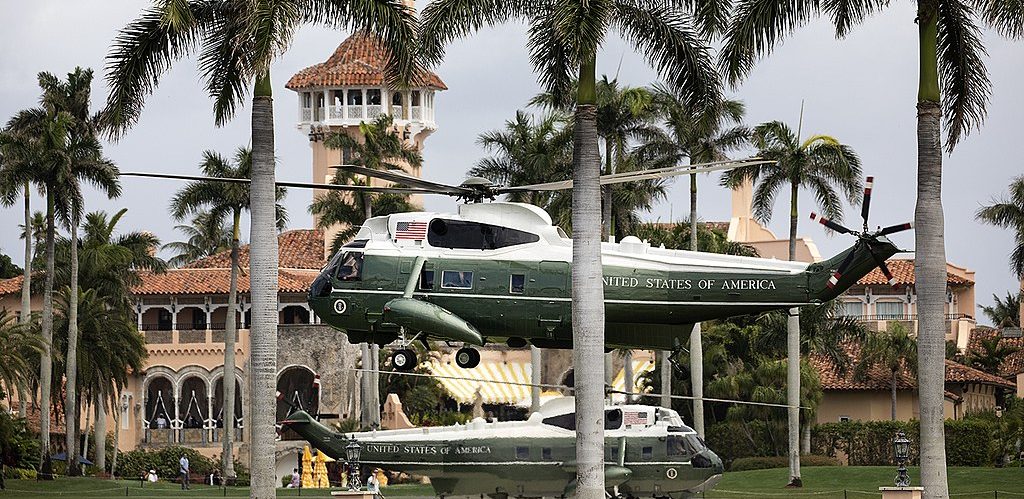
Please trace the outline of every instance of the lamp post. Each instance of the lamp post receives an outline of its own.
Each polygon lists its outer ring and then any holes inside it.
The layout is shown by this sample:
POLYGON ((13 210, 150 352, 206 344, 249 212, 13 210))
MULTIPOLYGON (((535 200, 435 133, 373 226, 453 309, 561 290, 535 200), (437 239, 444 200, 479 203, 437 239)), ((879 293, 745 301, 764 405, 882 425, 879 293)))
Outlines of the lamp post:
POLYGON ((352 436, 345 448, 346 458, 348 466, 348 489, 351 491, 357 491, 361 489, 360 475, 359 470, 359 463, 361 448, 356 439, 352 436))
POLYGON ((910 487, 910 478, 906 467, 906 463, 909 457, 910 446, 910 442, 903 431, 897 431, 895 439, 893 441, 893 447, 896 461, 898 465, 897 474, 894 481, 897 487, 910 487))

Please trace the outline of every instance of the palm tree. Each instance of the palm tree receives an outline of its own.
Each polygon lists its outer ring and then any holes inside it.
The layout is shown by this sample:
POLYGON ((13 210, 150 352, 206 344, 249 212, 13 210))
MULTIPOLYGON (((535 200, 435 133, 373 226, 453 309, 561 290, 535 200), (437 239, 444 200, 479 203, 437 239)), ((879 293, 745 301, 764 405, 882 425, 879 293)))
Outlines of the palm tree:
MULTIPOLYGON (((944 376, 944 305, 946 274, 941 196, 942 143, 940 133, 940 115, 946 113, 947 147, 951 151, 963 137, 982 123, 991 88, 983 58, 985 51, 977 19, 1005 36, 1019 40, 1023 34, 1024 5, 1019 2, 931 0, 918 0, 916 22, 919 35, 918 136, 918 168, 915 246, 918 250, 915 261, 920 329, 924 334, 919 337, 920 346, 921 466, 926 498, 948 498, 943 427, 944 376)), ((835 25, 837 37, 844 37, 852 28, 891 3, 878 1, 826 2, 803 0, 779 4, 758 0, 742 0, 736 4, 736 13, 727 30, 721 56, 722 66, 731 83, 737 83, 751 70, 757 59, 769 53, 785 36, 817 15, 827 15, 835 25)))
MULTIPOLYGON (((33 329, 30 324, 18 320, 5 309, 0 309, 0 384, 9 389, 14 388, 23 389, 28 383, 32 376, 30 372, 34 364, 33 357, 37 356, 43 351, 44 347, 41 337, 33 329)), ((19 406, 24 406, 28 401, 19 394, 19 406)))
MULTIPOLYGON (((371 211, 379 216, 415 210, 405 195, 390 193, 381 193, 371 197, 367 196, 355 196, 334 190, 330 190, 316 196, 308 209, 309 213, 316 216, 316 224, 318 228, 325 229, 341 226, 331 242, 331 253, 337 252, 343 244, 352 239, 366 220, 365 215, 367 211, 362 205, 367 199, 372 203, 371 211)), ((340 185, 355 183, 360 185, 361 181, 355 180, 346 175, 337 175, 331 179, 331 184, 340 185)))
MULTIPOLYGON (((326 147, 334 149, 342 149, 350 159, 352 164, 375 170, 405 169, 405 165, 415 168, 422 166, 422 156, 415 147, 402 139, 393 127, 393 119, 391 115, 383 114, 370 123, 360 122, 358 138, 344 132, 333 132, 323 141, 326 147)), ((379 407, 379 375, 376 368, 378 359, 379 345, 374 344, 361 347, 364 369, 370 369, 363 378, 369 383, 363 386, 363 424, 379 426, 380 422, 379 407)), ((364 192, 359 195, 364 213, 363 221, 372 217, 374 204, 371 193, 364 192)), ((394 205, 399 210, 407 206, 394 205)), ((395 200, 395 196, 389 198, 395 200)))
MULTIPOLYGON (((253 159, 252 150, 242 147, 237 150, 232 160, 210 150, 204 151, 200 169, 204 176, 212 179, 191 182, 177 192, 170 203, 170 212, 177 221, 191 215, 205 214, 208 218, 207 225, 223 227, 225 219, 231 217, 231 266, 226 320, 225 324, 224 373, 235 372, 235 340, 237 332, 237 285, 240 268, 239 259, 239 243, 242 212, 251 209, 250 184, 217 181, 213 179, 248 179, 252 173, 253 159)), ((223 430, 222 471, 228 480, 234 480, 233 453, 234 424, 225 424, 223 430)), ((283 228, 287 220, 287 215, 283 206, 275 203, 277 229, 283 228)), ((235 383, 224 382, 223 387, 223 401, 235 400, 235 383)), ((223 421, 235 422, 234 404, 225 403, 223 421)), ((285 188, 276 188, 275 201, 283 200, 285 188)))
MULTIPOLYGON (((574 128, 573 181, 573 302, 572 319, 575 375, 579 381, 576 393, 578 480, 577 494, 584 499, 598 498, 604 495, 603 452, 603 430, 598 417, 585 417, 603 412, 603 365, 592 361, 604 353, 604 315, 600 242, 601 226, 599 174, 601 170, 596 117, 596 55, 610 29, 615 28, 622 37, 632 43, 669 82, 696 103, 715 102, 719 94, 719 81, 709 57, 708 48, 679 4, 651 4, 620 0, 543 0, 532 2, 493 2, 467 3, 460 0, 439 0, 428 5, 423 11, 420 38, 424 53, 431 62, 440 62, 447 43, 485 26, 516 20, 527 21, 531 59, 543 88, 560 101, 565 101, 574 75, 577 82, 574 128)), ((721 9, 695 9, 693 13, 704 33, 714 32, 721 24, 721 9)))
POLYGON ((66 446, 68 450, 68 473, 73 476, 81 473, 75 453, 78 426, 76 421, 79 411, 76 404, 77 372, 75 365, 77 357, 77 306, 79 261, 77 256, 78 246, 78 231, 84 202, 78 181, 85 180, 104 190, 109 198, 117 197, 120 193, 117 168, 112 162, 102 156, 102 147, 97 137, 99 130, 99 118, 89 111, 93 74, 91 69, 76 68, 74 72, 68 74, 66 82, 49 73, 39 73, 39 83, 44 92, 41 101, 44 108, 51 114, 65 112, 71 119, 68 136, 67 151, 63 152, 63 180, 55 185, 66 200, 67 210, 66 221, 71 237, 69 323, 70 327, 67 345, 68 368, 65 381, 65 394, 66 446))
MULTIPOLYGON (((743 102, 726 99, 714 105, 698 109, 691 108, 670 89, 659 84, 652 90, 654 107, 663 127, 651 126, 645 128, 637 134, 644 140, 636 152, 642 157, 650 159, 653 168, 681 165, 685 159, 692 164, 716 161, 727 159, 727 154, 743 147, 749 142, 750 130, 741 124, 745 109, 743 102)), ((693 400, 693 425, 699 436, 704 437, 703 382, 703 370, 701 324, 697 323, 693 327, 690 338, 690 363, 693 400)), ((690 178, 690 248, 697 248, 697 178, 694 173, 690 178)), ((668 362, 662 362, 663 369, 668 369, 668 362)))
POLYGON ((1019 348, 1003 341, 1000 334, 993 334, 986 337, 981 337, 976 348, 971 350, 966 357, 965 363, 978 369, 997 376, 1001 375, 1000 370, 1007 358, 1020 350, 1019 348))
MULTIPOLYGON (((798 194, 801 187, 810 189, 818 202, 819 208, 826 217, 837 219, 842 218, 842 197, 853 203, 859 200, 861 188, 861 170, 859 158, 850 147, 827 135, 815 135, 803 141, 800 126, 795 133, 786 125, 778 120, 756 126, 752 135, 752 143, 758 150, 759 156, 775 163, 742 167, 728 172, 722 178, 722 184, 733 189, 748 181, 757 184, 753 198, 754 216, 763 222, 770 220, 776 195, 781 188, 789 186, 790 195, 789 260, 795 260, 798 216, 798 194)), ((802 486, 799 468, 799 417, 798 399, 800 378, 798 369, 799 325, 799 308, 792 308, 789 315, 788 337, 789 353, 789 379, 794 385, 789 394, 790 485, 802 486)))
POLYGON ((253 498, 274 495, 274 396, 276 381, 277 330, 277 288, 278 249, 275 235, 275 181, 271 62, 288 50, 294 33, 304 23, 364 30, 377 35, 388 52, 388 77, 395 85, 409 81, 417 71, 414 56, 416 44, 415 14, 399 0, 185 0, 155 4, 119 32, 108 58, 108 82, 111 88, 105 115, 113 137, 121 136, 140 116, 145 98, 154 90, 161 76, 175 61, 198 53, 202 80, 214 101, 215 122, 220 126, 232 117, 236 108, 252 90, 252 139, 253 159, 251 195, 252 212, 250 258, 252 309, 252 348, 250 353, 252 450, 251 461, 253 498))
POLYGON ((231 229, 225 227, 223 220, 217 220, 208 213, 204 211, 196 214, 192 219, 191 224, 174 226, 177 230, 184 233, 188 240, 183 241, 175 241, 163 245, 162 249, 173 251, 178 253, 167 261, 171 267, 180 267, 199 259, 216 254, 231 248, 233 233, 231 229))
MULTIPOLYGON (((995 226, 1013 230, 1015 239, 1015 245, 1010 255, 1010 265, 1018 279, 1024 279, 1024 176, 1018 176, 1010 184, 1010 197, 994 200, 992 204, 979 209, 976 215, 978 220, 995 226)), ((1024 282, 1021 287, 1024 289, 1024 282)), ((1019 317, 1015 319, 1019 322, 1019 317)))
POLYGON ((879 367, 889 374, 891 391, 891 420, 895 421, 897 417, 897 389, 900 378, 905 372, 910 372, 912 376, 917 376, 917 355, 918 347, 917 340, 910 335, 905 326, 898 322, 894 321, 888 323, 886 331, 871 334, 866 337, 862 343, 860 351, 860 358, 854 369, 854 378, 862 380, 867 378, 872 368, 879 367))
POLYGON ((1021 292, 1014 293, 1008 291, 1005 300, 1000 299, 997 295, 993 294, 994 305, 990 306, 982 306, 982 311, 996 327, 1020 327, 1021 292))

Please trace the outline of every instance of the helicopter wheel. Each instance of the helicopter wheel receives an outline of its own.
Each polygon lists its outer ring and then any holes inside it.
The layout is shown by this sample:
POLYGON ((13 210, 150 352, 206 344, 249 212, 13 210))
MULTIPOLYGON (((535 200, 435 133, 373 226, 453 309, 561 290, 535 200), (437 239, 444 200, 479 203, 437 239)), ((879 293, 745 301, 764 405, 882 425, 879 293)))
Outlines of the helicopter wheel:
POLYGON ((391 356, 392 367, 399 371, 411 371, 416 366, 417 362, 416 356, 414 351, 410 349, 400 349, 393 352, 391 356))
POLYGON ((474 368, 480 363, 480 354, 478 350, 467 347, 463 347, 456 352, 455 359, 457 365, 461 368, 474 368))

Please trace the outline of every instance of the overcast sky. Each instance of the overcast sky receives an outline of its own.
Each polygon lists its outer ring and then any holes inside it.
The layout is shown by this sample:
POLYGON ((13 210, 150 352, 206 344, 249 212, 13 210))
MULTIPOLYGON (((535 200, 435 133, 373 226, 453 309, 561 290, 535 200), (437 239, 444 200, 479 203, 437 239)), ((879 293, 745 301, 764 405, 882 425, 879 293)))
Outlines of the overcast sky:
MULTIPOLYGON (((917 27, 914 23, 914 2, 904 1, 869 19, 846 39, 838 42, 826 22, 816 22, 801 30, 760 64, 733 96, 747 103, 749 124, 780 119, 796 126, 801 100, 806 102, 804 132, 832 134, 859 152, 867 174, 876 176, 871 225, 885 225, 912 220, 914 211, 916 156, 917 27)), ((987 61, 994 88, 986 125, 944 159, 944 199, 948 261, 976 270, 979 308, 1017 286, 1007 266, 1013 236, 1003 230, 978 224, 972 217, 978 206, 1006 193, 1006 185, 1023 170, 1018 154, 1024 105, 1019 91, 1024 75, 1024 47, 986 32, 987 61)), ((500 127, 539 90, 527 58, 523 26, 511 25, 483 31, 449 47, 445 62, 435 70, 451 89, 436 96, 438 130, 426 141, 424 177, 456 183, 483 154, 474 141, 480 132, 500 127)), ((35 106, 39 95, 35 74, 45 70, 62 77, 76 66, 93 68, 96 74, 93 90, 93 109, 100 109, 107 93, 103 72, 104 59, 117 30, 137 16, 150 2, 138 0, 45 1, 0 3, 0 17, 6 20, 0 39, 0 117, 4 122, 18 110, 35 106)), ((199 84, 195 61, 181 61, 163 77, 159 89, 149 98, 139 124, 118 143, 106 144, 105 153, 123 169, 195 174, 202 151, 210 148, 227 154, 249 142, 249 109, 241 107, 235 120, 221 129, 213 126, 212 105, 199 84)), ((297 70, 324 61, 348 33, 307 27, 298 32, 291 50, 273 66, 278 174, 281 179, 311 181, 311 154, 307 137, 296 131, 297 97, 283 85, 297 70)), ((90 190, 87 209, 114 211, 127 206, 120 230, 150 230, 167 243, 181 238, 167 212, 168 199, 181 183, 125 178, 122 197, 110 201, 90 190)), ((598 71, 633 86, 648 85, 658 77, 640 57, 619 39, 610 39, 599 56, 598 71)), ((701 176, 700 217, 705 220, 729 220, 730 193, 717 186, 718 176, 701 176)), ((0 249, 20 263, 23 245, 18 238, 21 206, 1 209, 0 249)), ((664 221, 683 218, 689 202, 685 181, 680 181, 668 198, 644 218, 664 221)), ((826 258, 853 243, 851 237, 829 237, 803 217, 799 233, 811 237, 826 258)), ((292 228, 311 227, 310 193, 291 189, 286 202, 292 228)), ((786 203, 780 202, 770 226, 777 234, 786 235, 786 203)), ((455 201, 433 196, 425 201, 428 210, 452 211, 455 201)), ((900 247, 913 248, 912 232, 894 237, 900 247)), ((813 199, 801 198, 801 213, 813 210, 813 199)), ((851 225, 859 212, 848 209, 851 225)), ((33 210, 42 208, 42 201, 35 197, 33 210)))

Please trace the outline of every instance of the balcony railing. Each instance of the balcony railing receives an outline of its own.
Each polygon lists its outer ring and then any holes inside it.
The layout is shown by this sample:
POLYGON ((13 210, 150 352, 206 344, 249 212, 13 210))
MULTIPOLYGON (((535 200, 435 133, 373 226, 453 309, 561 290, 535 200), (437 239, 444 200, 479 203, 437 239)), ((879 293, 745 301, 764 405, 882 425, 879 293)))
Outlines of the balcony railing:
MULTIPOLYGON (((917 314, 876 314, 874 315, 854 315, 857 319, 865 321, 916 321, 918 318, 917 314)), ((970 320, 975 320, 970 314, 958 313, 953 314, 945 314, 945 320, 949 321, 965 319, 970 320)))

